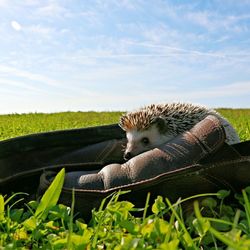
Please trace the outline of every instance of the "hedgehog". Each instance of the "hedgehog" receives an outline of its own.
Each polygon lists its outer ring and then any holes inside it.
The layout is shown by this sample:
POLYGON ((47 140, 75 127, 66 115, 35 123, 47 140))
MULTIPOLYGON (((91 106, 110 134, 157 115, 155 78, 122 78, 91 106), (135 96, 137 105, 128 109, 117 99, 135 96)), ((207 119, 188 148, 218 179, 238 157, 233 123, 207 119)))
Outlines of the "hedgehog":
POLYGON ((204 106, 196 105, 189 103, 169 103, 165 104, 152 104, 131 112, 126 113, 122 115, 119 122, 119 126, 126 132, 127 142, 126 148, 124 154, 124 159, 127 160, 141 153, 149 150, 169 141, 178 135, 192 128, 197 123, 202 120, 207 116, 211 114, 217 117, 220 121, 225 130, 226 137, 225 141, 229 144, 234 144, 240 142, 240 139, 232 125, 222 116, 215 110, 207 108, 204 106))

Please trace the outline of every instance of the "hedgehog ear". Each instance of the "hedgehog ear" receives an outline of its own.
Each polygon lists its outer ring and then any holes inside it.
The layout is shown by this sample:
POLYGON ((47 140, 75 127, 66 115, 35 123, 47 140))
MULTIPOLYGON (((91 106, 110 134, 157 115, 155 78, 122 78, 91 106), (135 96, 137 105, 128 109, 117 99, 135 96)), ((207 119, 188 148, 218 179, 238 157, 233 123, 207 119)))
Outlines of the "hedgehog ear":
POLYGON ((156 124, 156 125, 159 130, 159 132, 163 134, 166 133, 167 129, 167 124, 164 118, 160 117, 156 117, 152 122, 152 124, 156 124))

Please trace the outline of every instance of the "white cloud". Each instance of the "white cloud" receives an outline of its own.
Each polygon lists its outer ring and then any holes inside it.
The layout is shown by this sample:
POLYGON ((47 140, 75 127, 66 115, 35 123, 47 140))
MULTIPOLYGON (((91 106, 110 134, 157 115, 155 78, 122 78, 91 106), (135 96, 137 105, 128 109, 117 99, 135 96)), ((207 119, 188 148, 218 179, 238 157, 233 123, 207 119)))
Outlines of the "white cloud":
POLYGON ((143 4, 139 1, 124 0, 116 1, 116 0, 113 2, 113 6, 114 4, 116 5, 120 8, 125 9, 123 8, 130 10, 136 10, 140 4, 143 4))
POLYGON ((0 73, 3 73, 18 77, 24 78, 29 80, 42 82, 43 84, 53 86, 60 86, 60 83, 55 80, 52 79, 43 75, 32 73, 28 71, 18 69, 18 68, 11 67, 3 65, 0 64, 0 73))
POLYGON ((14 30, 19 31, 23 28, 22 27, 17 21, 11 21, 11 26, 14 30))
POLYGON ((204 27, 210 30, 218 26, 216 24, 215 26, 215 22, 214 18, 216 17, 212 17, 212 14, 207 12, 188 12, 190 13, 186 13, 185 18, 186 16, 186 19, 194 23, 204 27))
POLYGON ((68 10, 64 7, 59 4, 60 2, 61 1, 56 2, 52 1, 54 2, 49 2, 47 5, 40 7, 37 9, 37 13, 39 16, 48 17, 54 17, 52 18, 59 17, 63 17, 67 14, 69 14, 69 10, 68 10))
POLYGON ((41 2, 40 0, 24 0, 22 1, 24 5, 26 5, 30 7, 31 6, 37 6, 42 3, 41 2))
POLYGON ((94 26, 98 26, 98 25, 102 24, 102 21, 98 12, 96 11, 90 10, 86 10, 81 12, 80 13, 79 15, 85 19, 90 25, 94 26))
MULTIPOLYGON (((4 86, 8 87, 11 86, 15 87, 15 88, 19 89, 19 88, 28 90, 33 91, 39 92, 42 90, 36 87, 31 84, 26 83, 21 81, 11 80, 7 78, 0 77, 0 81, 1 91, 2 91, 4 86)), ((16 93, 16 90, 15 91, 16 93)))
POLYGON ((49 27, 45 27, 40 25, 32 25, 28 27, 26 27, 26 31, 27 30, 32 33, 41 35, 46 37, 47 35, 47 37, 53 33, 54 31, 54 29, 49 27))
POLYGON ((128 45, 130 42, 130 44, 145 47, 152 48, 156 48, 160 49, 159 52, 163 53, 158 55, 159 56, 164 56, 164 55, 164 51, 166 53, 165 55, 167 56, 170 54, 168 53, 178 54, 176 53, 183 55, 183 54, 187 54, 197 56, 204 56, 221 58, 225 58, 227 56, 224 54, 216 53, 212 53, 200 51, 198 50, 184 49, 180 47, 175 47, 166 45, 150 43, 146 42, 136 42, 128 41, 128 45))
POLYGON ((244 14, 236 16, 234 15, 227 15, 219 14, 215 12, 205 11, 199 11, 193 12, 195 11, 189 11, 191 12, 184 13, 183 17, 187 20, 208 30, 209 31, 221 31, 226 32, 224 31, 239 32, 245 32, 249 31, 249 29, 246 25, 239 24, 239 21, 246 20, 250 19, 250 15, 246 15, 244 14))

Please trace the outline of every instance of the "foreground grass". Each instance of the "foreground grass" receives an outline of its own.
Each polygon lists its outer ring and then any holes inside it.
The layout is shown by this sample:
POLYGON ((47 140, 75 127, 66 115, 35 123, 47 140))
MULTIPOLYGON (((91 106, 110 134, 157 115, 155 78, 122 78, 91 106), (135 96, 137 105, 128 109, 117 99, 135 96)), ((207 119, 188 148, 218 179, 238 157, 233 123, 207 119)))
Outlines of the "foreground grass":
POLYGON ((42 198, 40 202, 31 201, 23 208, 17 208, 17 203, 12 201, 13 197, 7 198, 0 195, 0 249, 7 249, 113 249, 117 250, 126 249, 171 249, 237 249, 245 250, 250 249, 250 188, 244 189, 241 194, 235 196, 235 207, 229 206, 226 201, 229 191, 221 190, 216 193, 199 195, 183 200, 179 200, 173 204, 166 198, 158 196, 153 205, 148 206, 149 194, 144 208, 135 208, 131 202, 118 200, 122 192, 116 193, 104 200, 99 209, 92 211, 92 219, 87 225, 83 220, 74 218, 74 201, 71 208, 57 203, 63 183, 65 171, 62 169, 42 198), (194 200, 194 212, 184 215, 181 205, 190 199, 194 200), (135 211, 143 211, 143 215, 139 217, 134 215, 135 211), (197 198, 201 198, 198 203, 197 198), (146 211, 151 212, 147 215, 146 211))

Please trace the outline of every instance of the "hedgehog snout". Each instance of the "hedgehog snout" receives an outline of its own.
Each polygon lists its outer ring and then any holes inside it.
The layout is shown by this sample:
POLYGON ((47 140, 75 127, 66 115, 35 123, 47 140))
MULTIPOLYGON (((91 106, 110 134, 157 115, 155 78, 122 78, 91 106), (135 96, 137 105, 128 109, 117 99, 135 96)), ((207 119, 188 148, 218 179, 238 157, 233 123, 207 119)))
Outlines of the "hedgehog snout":
POLYGON ((124 159, 127 160, 131 159, 133 156, 131 152, 125 152, 124 155, 124 159))
POLYGON ((136 155, 137 147, 138 146, 132 143, 128 142, 126 146, 126 147, 123 157, 125 160, 129 160, 130 159, 136 155))

